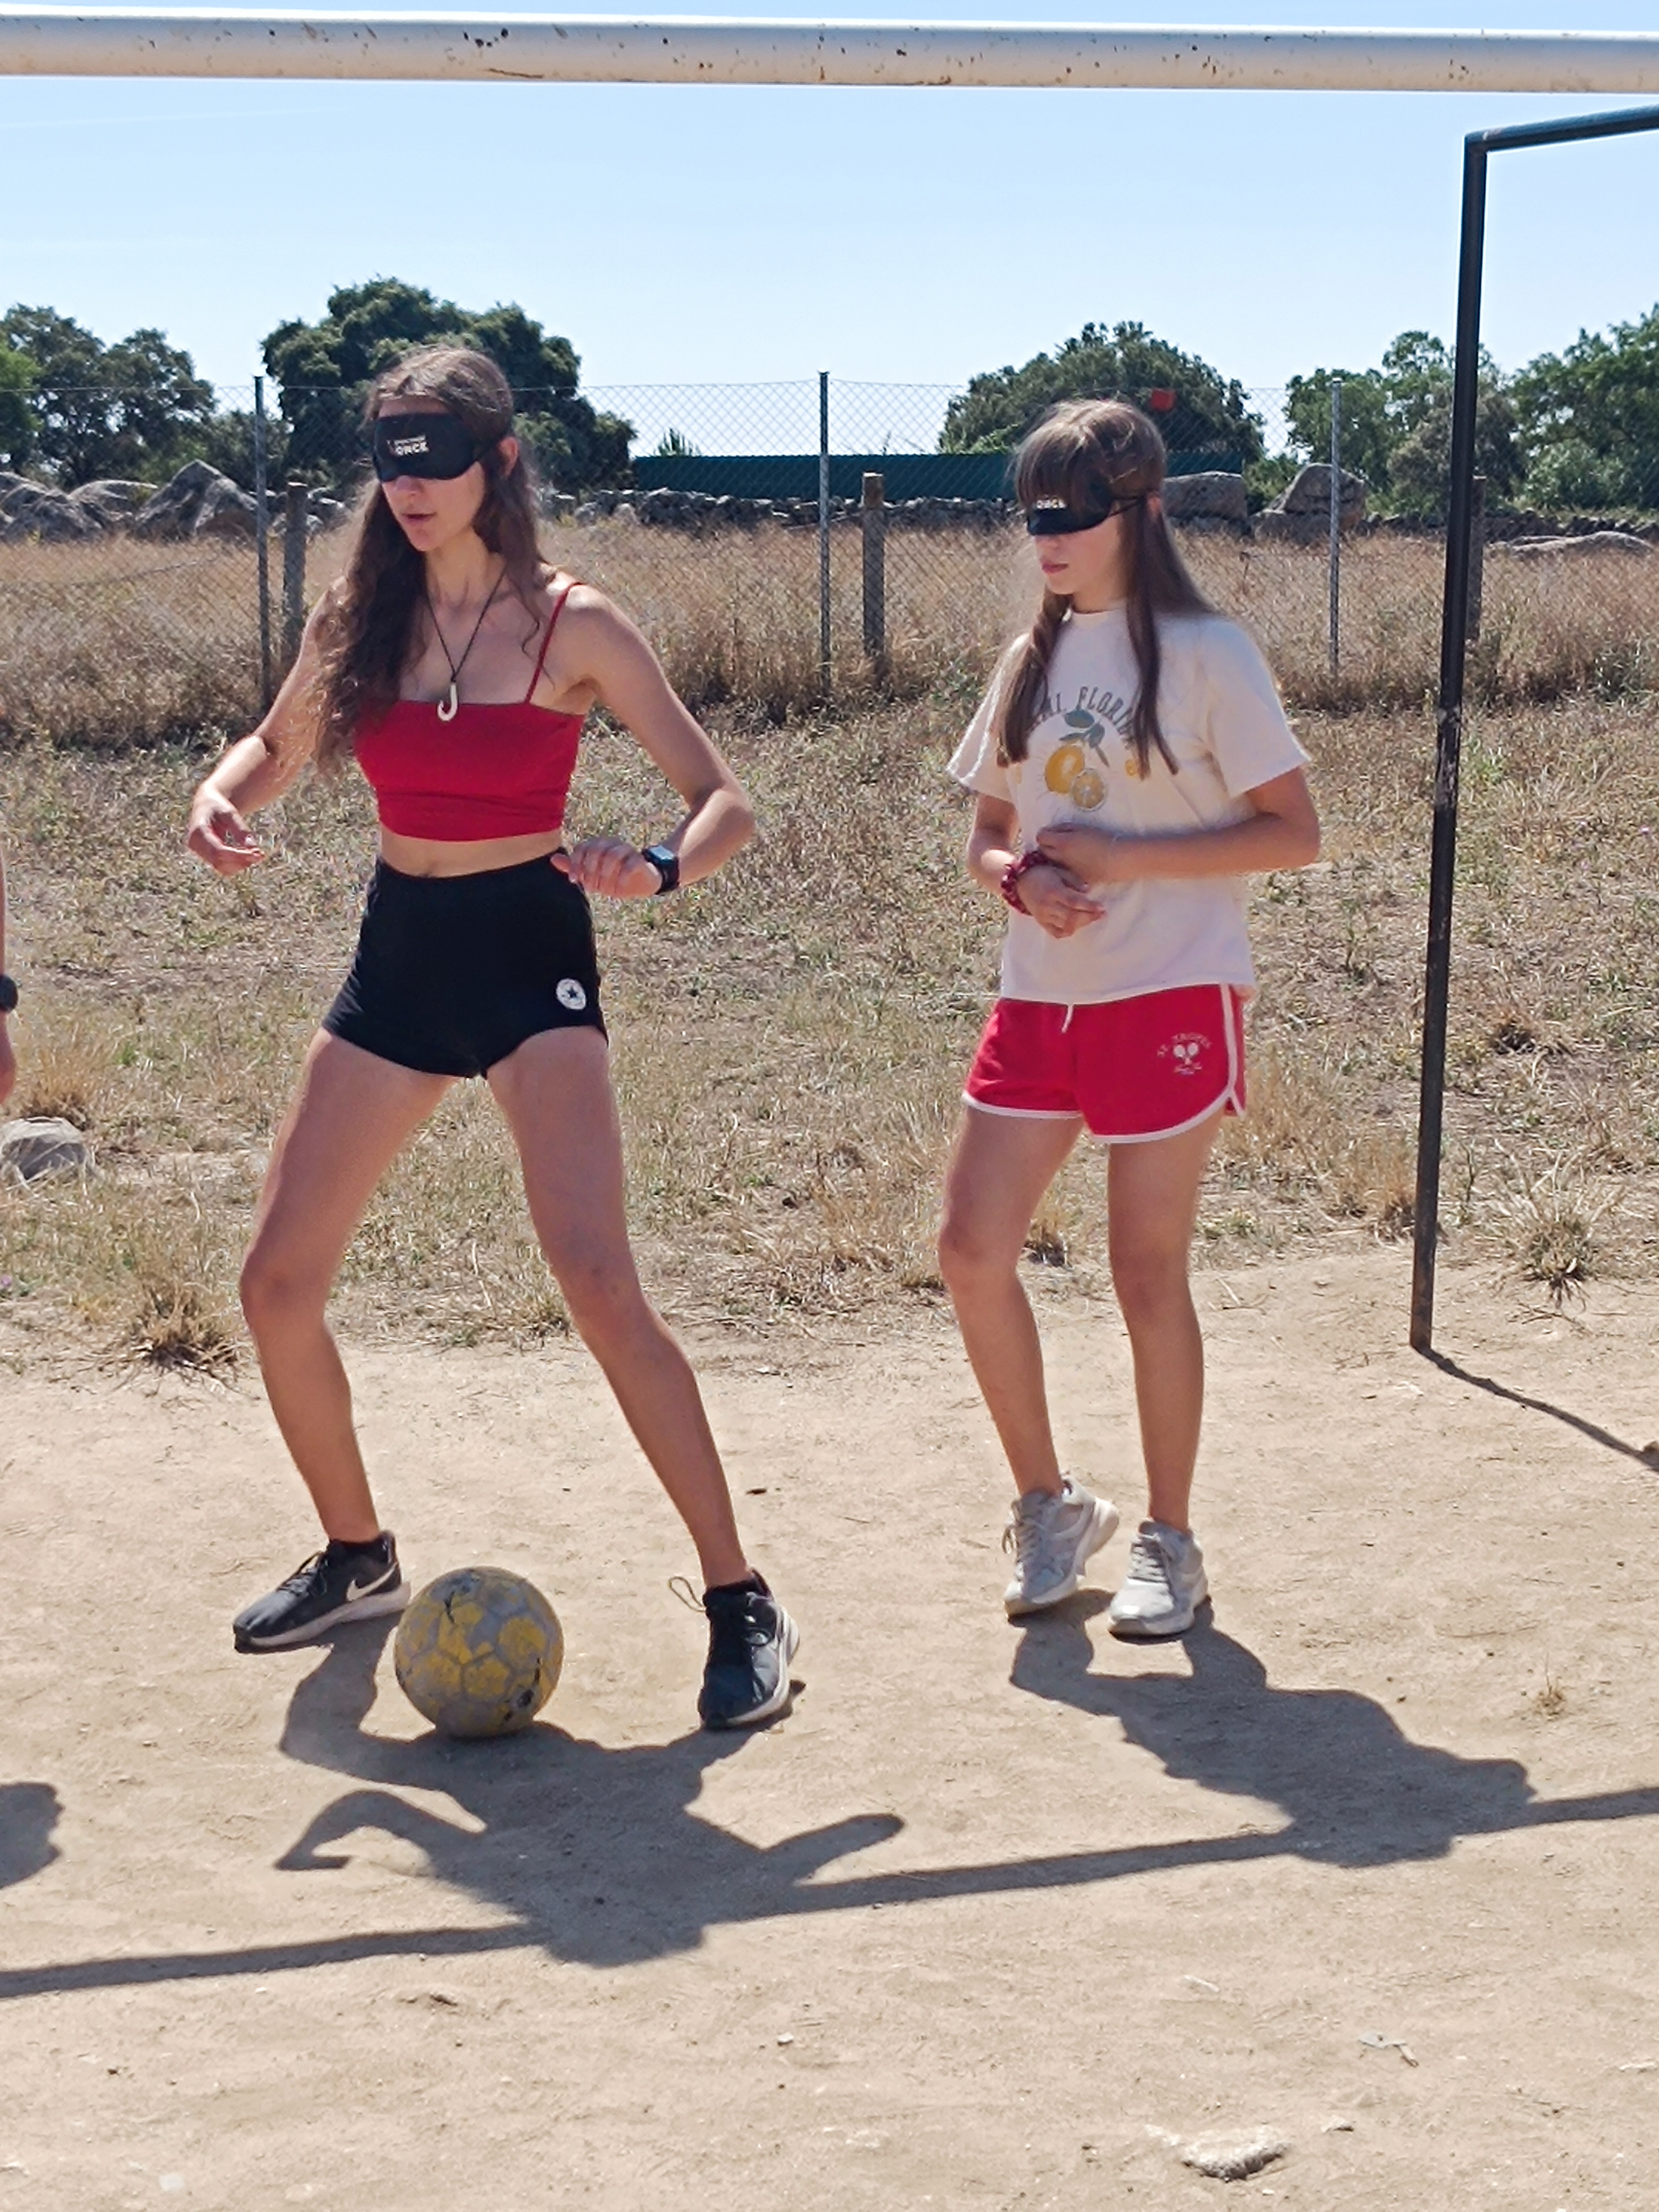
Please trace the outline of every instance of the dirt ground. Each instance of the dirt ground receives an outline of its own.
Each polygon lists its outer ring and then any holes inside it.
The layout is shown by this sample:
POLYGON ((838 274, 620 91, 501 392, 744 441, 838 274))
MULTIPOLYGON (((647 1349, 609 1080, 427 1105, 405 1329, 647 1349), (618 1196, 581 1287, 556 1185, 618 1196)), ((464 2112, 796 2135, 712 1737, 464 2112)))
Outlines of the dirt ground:
MULTIPOLYGON (((798 2211, 1269 2202, 1311 2212, 1650 2205, 1659 2123, 1659 1688, 1656 1685, 1655 1285, 1607 1284, 1560 1316, 1471 1268, 1442 1276, 1443 1368, 1404 1348, 1407 1253, 1354 1237, 1346 1249, 1201 1277, 1213 1367, 1201 1497, 1215 1613, 1183 1645, 1120 1646, 1102 1617, 1124 1539, 1099 1559, 1099 1587, 1024 1631, 1000 1616, 1002 1480, 957 1346, 943 1315, 866 1339, 726 1334, 696 1342, 756 1550, 805 1626, 793 1714, 751 1739, 692 1733, 701 1625, 665 1588, 687 1553, 583 1352, 364 1349, 355 1360, 372 1460, 414 1577, 477 1559, 528 1571, 562 1613, 569 1659, 544 1725, 508 1744, 445 1747, 401 1700, 377 1630, 282 1657, 234 1656, 228 1617, 307 1547, 301 1502, 258 1392, 49 1362, 38 1339, 0 1339, 0 1518, 8 1562, 0 1771, 0 2205, 91 2212, 154 2203, 412 2212, 456 2203, 683 2211, 764 2201, 798 2211), (1277 2164, 1230 2185, 1180 2162, 1194 2138, 1261 2130, 1289 2145, 1277 2164)), ((1134 1508, 1125 1349, 1114 1311, 1076 1298, 1043 1302, 1054 1395, 1070 1460, 1134 1508)))

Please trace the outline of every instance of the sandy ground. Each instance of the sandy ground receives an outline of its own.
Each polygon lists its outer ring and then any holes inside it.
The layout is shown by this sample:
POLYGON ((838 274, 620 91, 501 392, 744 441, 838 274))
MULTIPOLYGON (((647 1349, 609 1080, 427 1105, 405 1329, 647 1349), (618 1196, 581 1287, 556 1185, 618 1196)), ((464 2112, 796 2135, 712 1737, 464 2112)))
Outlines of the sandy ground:
MULTIPOLYGON (((1654 1656, 1659 1478, 1639 1455, 1659 1425, 1650 1358, 1659 1289, 1611 1285, 1562 1317, 1472 1272, 1443 1277, 1443 1370, 1403 1348, 1406 1253, 1358 1246, 1333 1256, 1204 1277, 1213 1378, 1201 1498, 1215 1615, 1182 1646, 1120 1646, 1102 1618, 1123 1538, 1098 1561, 1100 1587, 1023 1632, 1000 1617, 1002 1480, 957 1346, 944 1318, 861 1344, 785 1336, 697 1345, 757 1552, 805 1625, 793 1715, 749 1740, 691 1733, 702 1627, 665 1589, 686 1553, 583 1354, 359 1352, 365 1433, 413 1577, 478 1559, 527 1571, 560 1608, 570 1657, 544 1726, 512 1743, 453 1748, 421 1732, 372 1628, 320 1652, 234 1656, 228 1616, 307 1549, 309 1535, 258 1395, 56 1367, 18 1338, 0 1346, 0 1520, 8 1564, 0 1736, 0 2207, 208 2206, 713 2208, 1076 2207, 1260 2202, 1317 2210, 1650 2206, 1659 2121, 1659 1756, 1654 1656), (1290 2146, 1267 2171, 1229 2185, 1180 2163, 1193 2138, 1261 2128, 1290 2146)), ((1133 1508, 1125 1350, 1109 1308, 1045 1304, 1054 1395, 1072 1461, 1133 1508)))

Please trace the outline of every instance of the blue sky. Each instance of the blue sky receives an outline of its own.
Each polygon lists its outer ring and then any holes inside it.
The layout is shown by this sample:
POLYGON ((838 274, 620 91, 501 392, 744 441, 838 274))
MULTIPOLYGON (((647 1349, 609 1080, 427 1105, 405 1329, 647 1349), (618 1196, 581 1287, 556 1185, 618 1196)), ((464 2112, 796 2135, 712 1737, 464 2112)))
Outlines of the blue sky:
MULTIPOLYGON (((11 80, 0 84, 0 133, 11 186, 0 253, 0 301, 52 304, 110 338, 158 324, 218 383, 246 385, 263 334, 282 318, 317 315, 335 283, 397 274, 476 307, 513 298, 575 343, 592 385, 840 377, 946 385, 1048 347, 1088 319, 1136 319, 1254 386, 1322 364, 1363 367, 1403 327, 1449 332, 1455 290, 1456 198, 1462 134, 1470 129, 1598 103, 1445 96, 303 84, 11 80)), ((1659 301, 1659 136, 1504 158, 1492 173, 1486 337, 1508 366, 1659 301)), ((1193 11, 1123 10, 1141 21, 1417 25, 1441 19, 1431 2, 1257 5, 1202 0, 1193 11)), ((863 16, 1102 21, 1098 6, 872 7, 863 16)), ((1550 27, 1577 15, 1560 0, 1472 9, 1449 0, 1445 18, 1468 27, 1550 27)), ((1653 0, 1583 0, 1579 28, 1656 28, 1653 0)))

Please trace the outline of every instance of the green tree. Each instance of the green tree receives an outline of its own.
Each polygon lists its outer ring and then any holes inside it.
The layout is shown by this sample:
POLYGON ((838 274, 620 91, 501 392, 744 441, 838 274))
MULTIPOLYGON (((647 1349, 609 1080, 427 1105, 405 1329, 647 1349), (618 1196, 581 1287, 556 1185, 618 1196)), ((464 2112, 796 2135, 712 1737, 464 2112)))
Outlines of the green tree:
POLYGON ((514 304, 475 313, 399 280, 382 278, 332 293, 325 316, 313 325, 297 320, 280 325, 264 343, 265 367, 277 382, 289 431, 288 465, 322 476, 339 477, 362 463, 362 409, 372 378, 416 347, 446 342, 473 345, 497 362, 514 390, 522 434, 546 480, 571 491, 626 482, 632 425, 599 412, 578 392, 580 360, 568 340, 552 335, 514 304))
POLYGON ((0 321, 0 346, 24 357, 30 384, 25 402, 33 419, 32 458, 46 465, 59 482, 70 486, 102 477, 138 477, 152 471, 184 436, 206 428, 214 416, 212 386, 197 375, 189 354, 170 345, 159 330, 142 329, 108 348, 81 325, 48 307, 15 306, 0 321))
POLYGON ((1584 332, 1560 355, 1542 355, 1520 373, 1513 385, 1528 451, 1528 495, 1547 507, 1659 507, 1659 304, 1635 322, 1613 325, 1607 334, 1584 332))
POLYGON ((1264 450, 1260 421, 1249 409, 1244 389, 1199 359, 1157 337, 1139 323, 1124 321, 1109 330, 1091 323, 1048 354, 1040 354, 1019 368, 1012 366, 971 378, 967 391, 950 403, 939 449, 953 453, 995 453, 1012 450, 1055 403, 1071 398, 1122 396, 1146 405, 1155 394, 1174 393, 1175 405, 1154 413, 1173 450, 1225 450, 1249 464, 1261 459, 1264 450))
MULTIPOLYGON (((1389 486, 1395 505, 1406 514, 1431 514, 1443 511, 1449 485, 1454 362, 1449 349, 1425 332, 1401 333, 1385 351, 1381 367, 1396 439, 1389 457, 1389 486)), ((1508 499, 1519 487, 1526 469, 1516 399, 1491 357, 1483 348, 1480 360, 1476 396, 1475 467, 1496 500, 1508 499)))
POLYGON ((1387 383, 1379 369, 1359 372, 1319 369, 1306 377, 1291 377, 1286 390, 1286 414, 1291 447, 1302 460, 1328 461, 1330 448, 1332 381, 1340 375, 1340 433, 1342 465, 1362 475, 1373 492, 1381 495, 1388 489, 1389 453, 1397 434, 1389 416, 1387 383))
MULTIPOLYGON (((1423 331, 1407 331, 1390 342, 1377 368, 1342 374, 1341 440, 1344 465, 1364 475, 1376 496, 1407 514, 1431 514, 1443 509, 1449 481, 1454 363, 1444 343, 1423 331)), ((1516 400, 1490 356, 1482 352, 1477 400, 1476 465, 1495 497, 1507 498, 1518 488, 1525 468, 1516 400)), ((1291 446, 1305 459, 1323 460, 1329 457, 1331 370, 1291 380, 1286 396, 1291 446)))
POLYGON ((8 344, 0 346, 0 453, 9 468, 21 470, 33 456, 34 425, 27 398, 33 380, 27 356, 8 344))

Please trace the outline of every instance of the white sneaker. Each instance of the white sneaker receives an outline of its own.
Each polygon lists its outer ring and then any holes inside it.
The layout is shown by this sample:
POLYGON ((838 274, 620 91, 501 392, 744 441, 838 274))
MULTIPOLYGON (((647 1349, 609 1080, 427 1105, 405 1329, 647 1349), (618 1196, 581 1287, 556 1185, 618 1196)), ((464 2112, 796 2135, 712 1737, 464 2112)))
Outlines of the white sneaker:
POLYGON ((1195 1538, 1154 1520, 1143 1521, 1133 1543, 1127 1573, 1109 1608, 1109 1626, 1114 1635, 1127 1638, 1153 1638, 1178 1636, 1193 1627, 1197 1608, 1209 1595, 1202 1554, 1195 1538))
POLYGON ((1110 1502, 1098 1498, 1066 1477, 1059 1496, 1044 1492, 1028 1493, 1016 1499, 1002 1538, 1003 1548, 1015 1553, 1016 1571, 1004 1595, 1005 1607, 1011 1619, 1060 1603, 1078 1589, 1088 1559, 1109 1541, 1118 1525, 1119 1515, 1110 1502))

